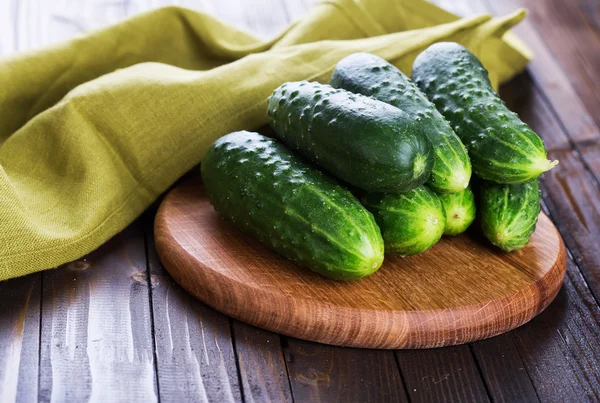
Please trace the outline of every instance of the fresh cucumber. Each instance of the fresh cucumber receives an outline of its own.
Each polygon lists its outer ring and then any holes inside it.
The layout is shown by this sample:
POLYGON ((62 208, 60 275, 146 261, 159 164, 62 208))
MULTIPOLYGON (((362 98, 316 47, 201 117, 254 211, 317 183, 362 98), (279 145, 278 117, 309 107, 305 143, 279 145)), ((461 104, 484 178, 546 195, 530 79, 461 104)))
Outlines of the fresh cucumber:
POLYGON ((472 162, 474 172, 480 177, 484 179, 506 184, 524 183, 533 180, 556 165, 558 161, 549 161, 541 138, 514 113, 509 110, 493 89, 490 83, 487 72, 478 59, 462 46, 456 43, 436 43, 417 56, 413 65, 412 78, 450 123, 467 148, 472 162))
POLYGON ((535 229, 540 211, 540 197, 538 180, 534 180, 525 184, 505 185, 484 181, 479 184, 479 194, 478 205, 482 229, 486 237, 495 245, 505 251, 512 251, 520 249, 528 243, 531 235, 535 229))
POLYGON ((360 200, 367 209, 372 212, 381 230, 385 246, 385 252, 405 256, 413 255, 427 251, 440 239, 444 230, 446 219, 443 207, 435 193, 424 186, 420 186, 409 191, 400 194, 382 193, 366 193, 360 196, 360 200))
POLYGON ((439 193, 451 193, 461 191, 467 187, 471 174, 471 164, 465 147, 445 119, 427 98, 408 77, 394 66, 378 56, 367 53, 355 53, 339 61, 335 67, 330 82, 333 87, 340 88, 356 93, 366 95, 394 106, 407 113, 422 130, 434 147, 435 158, 431 176, 427 182, 428 187, 439 193))
POLYGON ((254 133, 242 131, 229 134, 217 140, 208 150, 201 165, 203 183, 210 201, 219 213, 239 228, 255 237, 265 245, 297 263, 332 279, 349 280, 364 277, 374 272, 381 266, 383 259, 383 243, 379 229, 373 217, 349 191, 338 185, 336 181, 300 159, 276 140, 254 133))
POLYGON ((424 183, 430 176, 434 158, 432 145, 419 128, 414 125, 407 114, 392 106, 368 97, 314 82, 289 82, 278 87, 268 99, 268 112, 274 130, 283 143, 292 149, 298 151, 306 158, 320 165, 337 177, 358 188, 369 191, 379 191, 400 192, 409 190, 424 183))
POLYGON ((446 216, 446 221, 444 231, 444 235, 457 235, 464 232, 472 223, 476 216, 476 211, 474 195, 469 186, 467 188, 459 192, 448 194, 437 194, 444 208, 446 216))

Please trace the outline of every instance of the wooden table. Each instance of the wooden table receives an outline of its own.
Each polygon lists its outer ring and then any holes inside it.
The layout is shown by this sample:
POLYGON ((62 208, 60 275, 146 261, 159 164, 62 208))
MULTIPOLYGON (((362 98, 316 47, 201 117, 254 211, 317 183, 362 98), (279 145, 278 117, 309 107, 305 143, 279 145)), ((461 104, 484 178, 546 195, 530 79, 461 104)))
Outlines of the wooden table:
MULTIPOLYGON (((237 322, 197 302, 174 284, 157 259, 151 229, 156 206, 119 235, 86 258, 54 270, 0 283, 0 402, 59 401, 212 401, 380 402, 395 401, 600 401, 600 141, 600 86, 597 82, 600 65, 600 3, 596 0, 438 0, 448 9, 463 14, 486 12, 504 14, 519 6, 529 7, 531 15, 516 31, 535 51, 536 58, 526 71, 503 88, 502 97, 544 138, 551 157, 560 160, 560 166, 542 178, 544 208, 557 225, 569 249, 568 273, 562 290, 554 303, 534 321, 505 335, 463 346, 421 351, 379 351, 332 347, 281 336, 237 322)), ((78 32, 111 23, 137 12, 169 3, 165 0, 102 1, 98 0, 75 1, 0 0, 0 53, 11 53, 69 37, 78 32)), ((268 37, 308 8, 312 0, 182 0, 174 3, 207 11, 268 37)))

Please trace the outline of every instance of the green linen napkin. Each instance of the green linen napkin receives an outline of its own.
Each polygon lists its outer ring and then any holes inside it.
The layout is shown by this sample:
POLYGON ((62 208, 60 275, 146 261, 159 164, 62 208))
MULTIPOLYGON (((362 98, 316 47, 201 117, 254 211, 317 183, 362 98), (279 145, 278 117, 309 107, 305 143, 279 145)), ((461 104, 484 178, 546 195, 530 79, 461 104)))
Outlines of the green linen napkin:
POLYGON ((48 48, 0 59, 0 281, 64 264, 87 254, 126 227, 178 178, 200 162, 209 145, 220 136, 236 130, 254 130, 267 122, 266 101, 272 90, 285 81, 308 80, 327 81, 336 62, 350 53, 364 51, 382 56, 409 74, 412 62, 419 52, 436 41, 455 41, 463 44, 481 58, 495 84, 507 80, 525 67, 531 53, 507 31, 526 15, 523 9, 501 19, 484 15, 461 19, 423 0, 327 0, 316 5, 310 12, 272 40, 264 41, 205 14, 171 6, 137 16, 121 23, 48 48))

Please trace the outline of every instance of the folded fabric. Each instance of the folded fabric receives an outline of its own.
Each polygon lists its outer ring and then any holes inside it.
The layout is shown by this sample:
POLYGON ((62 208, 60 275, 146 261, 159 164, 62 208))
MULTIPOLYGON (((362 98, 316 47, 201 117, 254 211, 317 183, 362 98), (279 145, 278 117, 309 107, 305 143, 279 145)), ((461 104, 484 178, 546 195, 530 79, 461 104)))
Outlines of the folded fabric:
POLYGON ((461 19, 423 0, 328 0, 320 3, 273 40, 263 41, 205 14, 174 7, 162 8, 52 47, 5 58, 0 63, 0 281, 57 266, 85 255, 125 228, 181 176, 200 162, 209 145, 218 137, 239 129, 253 130, 267 123, 266 100, 272 90, 285 81, 310 80, 326 82, 338 60, 357 51, 372 52, 390 61, 407 73, 417 53, 437 41, 459 41, 482 59, 495 84, 505 81, 524 68, 531 54, 517 39, 505 33, 526 15, 523 9, 501 19, 484 15, 461 19))

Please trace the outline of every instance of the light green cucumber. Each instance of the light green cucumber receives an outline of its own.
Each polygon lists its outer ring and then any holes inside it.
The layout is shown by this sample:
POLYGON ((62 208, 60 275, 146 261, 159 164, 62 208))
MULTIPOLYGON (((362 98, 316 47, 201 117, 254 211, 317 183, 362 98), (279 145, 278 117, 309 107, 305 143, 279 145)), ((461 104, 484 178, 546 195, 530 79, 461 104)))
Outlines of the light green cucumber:
POLYGON ((445 213, 442 205, 435 193, 424 186, 420 186, 414 189, 400 194, 380 193, 370 193, 359 195, 361 201, 366 208, 372 212, 381 230, 385 246, 385 252, 405 256, 413 255, 427 251, 440 239, 443 233, 446 221, 445 213))
POLYGON ((444 235, 457 235, 464 232, 472 223, 476 216, 476 211, 474 195, 469 186, 467 188, 459 192, 448 194, 437 194, 444 208, 446 216, 446 222, 444 230, 444 235))
POLYGON ((518 250, 527 244, 536 227, 540 210, 540 196, 538 180, 535 180, 527 183, 511 185, 503 185, 491 182, 483 181, 479 184, 479 192, 478 207, 482 228, 485 235, 493 244, 507 252, 518 250))

